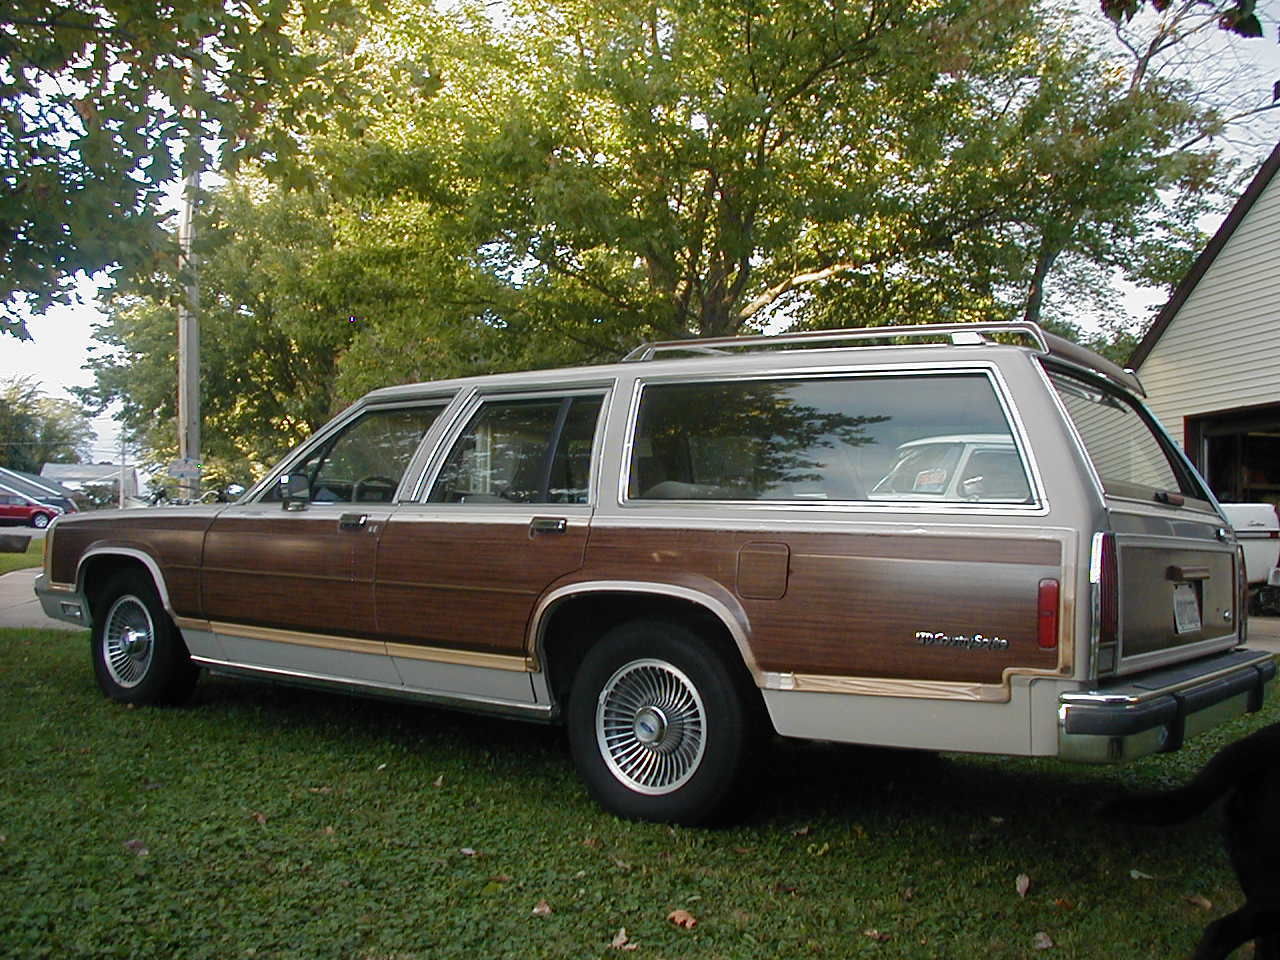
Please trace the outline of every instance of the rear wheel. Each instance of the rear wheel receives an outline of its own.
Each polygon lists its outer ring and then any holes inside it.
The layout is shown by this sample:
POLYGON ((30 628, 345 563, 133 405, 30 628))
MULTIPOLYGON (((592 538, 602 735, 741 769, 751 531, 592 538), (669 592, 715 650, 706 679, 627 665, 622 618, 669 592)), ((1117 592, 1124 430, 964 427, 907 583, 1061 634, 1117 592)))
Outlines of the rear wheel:
POLYGON ((32 525, 38 529, 43 529, 47 528, 51 520, 50 515, 43 513, 37 513, 32 516, 31 521, 32 525))
POLYGON ((153 704, 181 702, 191 693, 198 675, 198 668, 191 660, 180 633, 164 609, 154 585, 148 576, 136 571, 124 571, 114 576, 100 594, 94 608, 91 648, 95 677, 101 690, 111 699, 126 703, 153 704))
POLYGON ((613 629, 588 651, 573 682, 567 715, 568 731, 574 762, 593 797, 608 810, 627 818, 694 824, 710 820, 732 802, 745 769, 755 713, 750 707, 749 684, 704 639, 681 625, 659 621, 635 621, 613 629))

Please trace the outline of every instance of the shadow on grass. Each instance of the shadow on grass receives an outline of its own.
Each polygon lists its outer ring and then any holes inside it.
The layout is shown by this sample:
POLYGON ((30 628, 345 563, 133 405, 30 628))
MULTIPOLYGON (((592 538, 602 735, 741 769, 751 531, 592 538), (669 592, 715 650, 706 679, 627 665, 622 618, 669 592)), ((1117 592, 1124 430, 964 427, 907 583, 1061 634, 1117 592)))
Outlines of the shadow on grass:
MULTIPOLYGON (((1215 817, 1204 817, 1176 831, 1142 831, 1099 820, 1095 812, 1103 801, 1121 790, 1122 775, 1113 769, 1085 767, 1046 760, 957 755, 772 738, 757 758, 742 799, 727 824, 753 832, 819 821, 838 828, 871 823, 876 830, 908 829, 932 838, 940 856, 965 855, 1011 839, 1037 848, 1060 849, 1106 843, 1125 850, 1142 848, 1159 862, 1185 857, 1188 845, 1216 848, 1215 817)), ((390 746, 412 753, 430 752, 466 765, 483 763, 494 774, 541 795, 571 788, 583 799, 561 727, 472 714, 423 705, 357 697, 247 680, 205 677, 198 686, 190 709, 239 714, 242 723, 267 738, 282 730, 314 737, 318 747, 335 737, 348 749, 378 751, 390 746)))

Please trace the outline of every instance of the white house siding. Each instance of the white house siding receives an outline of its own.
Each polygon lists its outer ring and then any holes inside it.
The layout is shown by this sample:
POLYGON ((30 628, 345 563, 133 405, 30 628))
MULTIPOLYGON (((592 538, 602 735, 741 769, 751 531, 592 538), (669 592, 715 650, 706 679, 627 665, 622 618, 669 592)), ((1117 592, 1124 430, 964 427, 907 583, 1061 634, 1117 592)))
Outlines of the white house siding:
POLYGON ((1147 402, 1174 438, 1183 443, 1185 417, 1249 406, 1280 402, 1280 174, 1268 184, 1142 363, 1140 377, 1148 393, 1147 402))

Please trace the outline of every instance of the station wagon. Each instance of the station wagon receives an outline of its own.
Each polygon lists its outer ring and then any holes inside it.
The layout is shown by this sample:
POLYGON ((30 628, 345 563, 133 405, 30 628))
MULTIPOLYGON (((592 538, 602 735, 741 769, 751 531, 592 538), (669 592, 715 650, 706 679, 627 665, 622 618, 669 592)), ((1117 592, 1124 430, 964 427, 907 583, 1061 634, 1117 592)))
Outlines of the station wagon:
POLYGON ((62 516, 51 529, 37 592, 48 614, 89 626, 95 676, 108 697, 135 704, 183 700, 202 670, 566 724, 574 763, 592 796, 622 816, 695 824, 726 809, 762 734, 921 749, 1117 762, 1177 747, 1189 736, 1260 705, 1275 661, 1246 647, 1245 581, 1239 545, 1204 482, 1138 399, 1142 387, 1131 373, 1032 324, 986 323, 872 329, 647 344, 619 363, 388 387, 368 394, 311 437, 235 503, 62 516))

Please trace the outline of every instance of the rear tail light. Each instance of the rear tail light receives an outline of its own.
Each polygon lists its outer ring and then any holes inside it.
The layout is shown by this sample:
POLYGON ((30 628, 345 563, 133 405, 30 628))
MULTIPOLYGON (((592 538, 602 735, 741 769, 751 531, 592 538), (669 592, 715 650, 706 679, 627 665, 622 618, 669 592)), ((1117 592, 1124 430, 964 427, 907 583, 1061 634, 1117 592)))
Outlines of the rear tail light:
POLYGON ((1117 548, 1114 533, 1096 533, 1093 540, 1090 568, 1093 620, 1091 662, 1090 674, 1095 678, 1115 673, 1118 661, 1119 607, 1119 586, 1117 548))
POLYGON ((1055 649, 1058 644, 1059 605, 1060 585, 1057 579, 1043 579, 1039 582, 1038 593, 1038 625, 1037 634, 1038 644, 1041 649, 1055 649))
POLYGON ((1115 645, 1118 639, 1119 608, 1118 585, 1118 570, 1115 537, 1112 533, 1101 534, 1099 550, 1097 584, 1099 597, 1098 616, 1098 639, 1100 645, 1115 645))

